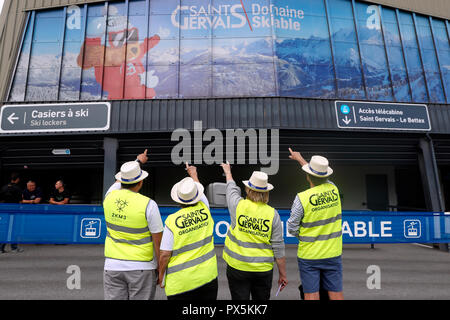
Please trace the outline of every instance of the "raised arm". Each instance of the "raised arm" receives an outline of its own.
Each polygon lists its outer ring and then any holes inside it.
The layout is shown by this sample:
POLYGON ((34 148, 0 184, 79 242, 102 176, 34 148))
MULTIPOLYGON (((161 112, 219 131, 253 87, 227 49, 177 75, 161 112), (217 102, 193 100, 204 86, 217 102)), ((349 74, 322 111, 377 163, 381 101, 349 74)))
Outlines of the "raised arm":
POLYGON ((298 162, 303 168, 303 166, 308 164, 308 163, 303 157, 300 152, 296 152, 289 148, 290 155, 289 158, 298 162))

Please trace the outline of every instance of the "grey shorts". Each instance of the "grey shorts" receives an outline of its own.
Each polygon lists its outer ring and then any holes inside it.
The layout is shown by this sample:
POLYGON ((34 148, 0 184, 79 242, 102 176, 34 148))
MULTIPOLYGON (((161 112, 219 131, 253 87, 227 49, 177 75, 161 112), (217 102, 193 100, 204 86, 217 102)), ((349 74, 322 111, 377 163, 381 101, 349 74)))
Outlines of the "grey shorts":
POLYGON ((105 300, 154 300, 155 296, 157 281, 157 275, 156 270, 119 271, 108 271, 104 270, 104 296, 105 300))

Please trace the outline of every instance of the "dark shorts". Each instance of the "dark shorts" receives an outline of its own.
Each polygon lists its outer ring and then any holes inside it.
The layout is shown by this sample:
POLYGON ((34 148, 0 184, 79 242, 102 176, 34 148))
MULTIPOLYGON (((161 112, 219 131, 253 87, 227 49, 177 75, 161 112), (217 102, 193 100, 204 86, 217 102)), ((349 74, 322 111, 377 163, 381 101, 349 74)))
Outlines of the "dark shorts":
POLYGON ((298 259, 299 270, 304 292, 307 293, 314 293, 319 292, 321 287, 326 291, 337 292, 343 292, 342 261, 342 256, 333 258, 316 260, 298 259))

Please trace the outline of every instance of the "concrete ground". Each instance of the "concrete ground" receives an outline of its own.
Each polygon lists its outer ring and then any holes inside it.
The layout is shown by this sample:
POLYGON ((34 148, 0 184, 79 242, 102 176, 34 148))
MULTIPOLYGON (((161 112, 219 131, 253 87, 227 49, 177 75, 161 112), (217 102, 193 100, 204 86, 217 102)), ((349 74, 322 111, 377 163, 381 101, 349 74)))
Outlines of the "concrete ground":
MULTIPOLYGON (((343 261, 344 265, 344 294, 346 299, 353 300, 440 299, 450 299, 450 254, 420 245, 410 244, 388 244, 378 245, 372 250, 369 245, 344 245, 343 261), (367 281, 373 272, 367 273, 368 266, 378 266, 381 273, 381 289, 368 289, 367 281)), ((0 254, 0 300, 103 300, 102 274, 104 261, 102 245, 23 245, 24 252, 0 254), (69 290, 67 286, 67 280, 72 275, 67 273, 68 266, 77 265, 81 271, 81 289, 69 290)), ((286 251, 287 255, 287 269, 289 286, 276 298, 278 273, 275 267, 272 300, 292 300, 299 299, 298 287, 300 283, 296 258, 296 246, 288 246, 286 251)), ((219 264, 219 300, 230 300, 225 271, 225 265, 222 257, 222 247, 216 247, 219 264)), ((164 292, 158 286, 156 298, 161 301, 166 299, 164 292)))

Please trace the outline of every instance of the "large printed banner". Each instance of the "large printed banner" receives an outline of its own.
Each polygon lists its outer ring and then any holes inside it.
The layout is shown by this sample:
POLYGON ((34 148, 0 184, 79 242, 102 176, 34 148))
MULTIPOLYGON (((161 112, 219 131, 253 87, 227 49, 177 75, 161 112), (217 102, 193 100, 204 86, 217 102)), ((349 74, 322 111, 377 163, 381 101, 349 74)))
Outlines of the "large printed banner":
MULTIPOLYGON (((80 244, 103 244, 106 236, 106 226, 103 214, 103 208, 99 206, 70 206, 60 207, 44 205, 0 205, 0 243, 57 243, 80 244)), ((344 243, 450 243, 450 216, 443 213, 423 213, 413 212, 409 213, 381 212, 349 212, 343 212, 343 223, 342 230, 344 243)), ((223 244, 230 225, 230 218, 227 209, 212 209, 215 226, 214 240, 217 245, 223 244)), ((297 239, 288 233, 286 223, 289 218, 289 211, 279 210, 283 226, 285 242, 290 245, 298 243, 297 239)), ((177 211, 176 207, 160 207, 161 214, 164 222, 168 215, 177 211)))
MULTIPOLYGON (((410 101, 421 102, 428 101, 422 65, 419 58, 418 44, 411 14, 402 12, 400 21, 406 52, 402 54, 399 31, 395 10, 383 8, 384 32, 381 26, 381 7, 357 1, 354 14, 351 1, 343 0, 312 1, 308 0, 131 0, 109 2, 38 11, 31 14, 26 31, 10 97, 12 101, 37 101, 175 98, 208 97, 279 96, 363 99, 394 101, 410 101)), ((427 83, 432 100, 445 102, 438 65, 434 51, 426 50, 427 83)), ((444 70, 449 66, 450 60, 447 55, 448 39, 441 34, 445 27, 445 22, 433 18, 438 48, 443 49, 440 61, 444 70)), ((423 43, 432 46, 429 21, 418 16, 423 43)), ((448 75, 444 73, 444 83, 448 75)))

